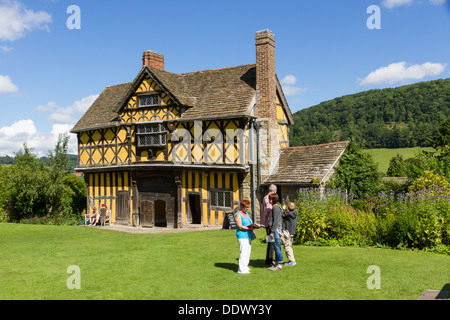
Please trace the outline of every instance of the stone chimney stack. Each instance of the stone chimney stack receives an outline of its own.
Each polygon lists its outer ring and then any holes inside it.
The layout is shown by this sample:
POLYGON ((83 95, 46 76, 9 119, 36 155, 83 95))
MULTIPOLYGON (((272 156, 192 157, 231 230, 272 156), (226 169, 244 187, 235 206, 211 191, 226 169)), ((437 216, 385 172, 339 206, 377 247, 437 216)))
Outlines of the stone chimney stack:
POLYGON ((276 82, 275 59, 275 36, 269 29, 256 32, 255 38, 256 54, 256 82, 258 90, 257 118, 266 118, 272 121, 277 121, 276 96, 276 82))
POLYGON ((142 68, 146 65, 162 70, 164 70, 164 56, 161 54, 148 50, 143 53, 142 62, 142 68))

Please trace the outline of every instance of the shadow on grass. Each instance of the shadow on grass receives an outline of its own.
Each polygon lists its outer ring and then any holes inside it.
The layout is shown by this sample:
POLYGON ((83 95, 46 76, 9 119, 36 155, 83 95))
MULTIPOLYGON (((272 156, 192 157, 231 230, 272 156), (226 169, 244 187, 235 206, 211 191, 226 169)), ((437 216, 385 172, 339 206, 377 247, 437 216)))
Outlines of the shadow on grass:
MULTIPOLYGON (((236 258, 237 262, 235 263, 223 263, 219 262, 214 264, 215 267, 226 269, 230 270, 234 272, 237 272, 238 268, 238 260, 240 259, 236 258)), ((263 259, 251 259, 249 265, 250 268, 267 268, 265 264, 265 260, 263 259)))

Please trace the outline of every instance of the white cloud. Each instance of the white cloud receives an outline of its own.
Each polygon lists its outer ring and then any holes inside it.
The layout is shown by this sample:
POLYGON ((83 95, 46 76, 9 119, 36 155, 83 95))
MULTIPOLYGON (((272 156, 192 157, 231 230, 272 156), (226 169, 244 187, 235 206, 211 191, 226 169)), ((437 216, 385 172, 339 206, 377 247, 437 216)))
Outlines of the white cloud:
POLYGON ((288 75, 284 77, 281 81, 282 84, 287 85, 292 85, 296 83, 297 82, 297 78, 293 75, 288 75))
POLYGON ((0 46, 0 50, 4 52, 10 52, 15 48, 4 46, 0 46))
POLYGON ((40 106, 36 107, 36 111, 39 113, 43 113, 54 110, 56 107, 56 103, 54 102, 50 102, 45 105, 38 105, 40 106))
POLYGON ((420 80, 428 76, 434 76, 438 75, 444 71, 447 65, 448 64, 426 62, 420 65, 418 64, 407 66, 405 61, 391 64, 373 71, 363 79, 358 79, 360 86, 369 85, 382 84, 384 83, 389 84, 409 80, 420 80))
POLYGON ((287 96, 300 95, 307 91, 307 88, 303 88, 294 86, 297 82, 297 78, 293 75, 287 75, 280 81, 283 86, 282 86, 284 94, 287 96))
MULTIPOLYGON (((389 8, 393 8, 398 6, 409 5, 414 3, 414 0, 383 0, 381 3, 382 6, 389 8)), ((439 5, 444 4, 450 2, 450 0, 428 0, 433 4, 439 5)))
POLYGON ((14 84, 13 84, 9 76, 5 75, 7 76, 0 75, 0 95, 2 94, 16 92, 20 89, 14 84))
POLYGON ((388 8, 392 8, 398 6, 406 5, 411 4, 415 1, 413 0, 383 0, 381 3, 381 5, 388 8))
POLYGON ((74 102, 71 106, 64 108, 58 107, 56 103, 52 101, 44 105, 37 106, 35 110, 40 113, 49 112, 48 120, 53 123, 50 132, 39 131, 36 127, 34 121, 30 119, 24 119, 16 122, 9 126, 0 127, 0 155, 8 155, 13 156, 14 152, 17 152, 23 148, 23 143, 26 142, 28 147, 33 148, 33 152, 41 156, 47 155, 49 150, 54 150, 59 134, 69 134, 68 154, 77 154, 77 140, 76 135, 69 133, 79 118, 90 106, 99 95, 90 95, 82 99, 74 102))
POLYGON ((10 138, 21 134, 30 135, 34 135, 37 131, 37 130, 32 120, 21 120, 16 122, 10 126, 1 127, 0 130, 0 137, 10 138))
POLYGON ((444 4, 448 2, 450 2, 449 0, 430 0, 431 3, 438 5, 444 4))
POLYGON ((0 155, 9 155, 11 156, 23 148, 23 143, 26 142, 28 147, 33 148, 33 152, 37 154, 39 157, 47 155, 49 150, 54 150, 59 134, 64 133, 69 134, 68 153, 71 154, 77 154, 77 139, 75 135, 69 133, 71 128, 74 127, 70 124, 54 124, 50 132, 42 132, 38 131, 33 121, 29 119, 24 119, 16 122, 10 126, 0 127, 0 155))
POLYGON ((48 120, 52 123, 57 124, 61 124, 74 123, 78 120, 81 115, 83 115, 92 104, 97 99, 98 95, 90 95, 80 100, 76 101, 70 106, 65 108, 57 106, 55 102, 50 102, 45 105, 38 106, 35 110, 39 113, 54 111, 48 116, 48 120))
POLYGON ((16 0, 0 0, 0 40, 9 41, 13 41, 22 38, 25 34, 37 29, 49 30, 48 24, 52 22, 52 18, 51 15, 44 11, 34 11, 26 8, 24 4, 16 0))

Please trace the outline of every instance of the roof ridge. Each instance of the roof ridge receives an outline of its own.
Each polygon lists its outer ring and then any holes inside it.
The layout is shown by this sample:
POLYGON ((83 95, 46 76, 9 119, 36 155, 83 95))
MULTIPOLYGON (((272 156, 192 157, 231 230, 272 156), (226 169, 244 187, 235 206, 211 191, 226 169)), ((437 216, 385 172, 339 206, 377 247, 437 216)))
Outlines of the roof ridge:
POLYGON ((321 144, 306 146, 301 146, 289 147, 281 148, 281 150, 296 149, 306 148, 315 147, 319 147, 324 146, 337 144, 350 143, 350 141, 337 141, 339 142, 334 142, 321 144))
POLYGON ((245 64, 241 65, 233 66, 218 68, 208 69, 196 71, 184 73, 174 73, 172 74, 181 75, 188 75, 190 74, 199 73, 211 71, 218 71, 228 69, 236 68, 240 67, 244 67, 253 65, 257 65, 255 63, 251 63, 249 64, 245 64))

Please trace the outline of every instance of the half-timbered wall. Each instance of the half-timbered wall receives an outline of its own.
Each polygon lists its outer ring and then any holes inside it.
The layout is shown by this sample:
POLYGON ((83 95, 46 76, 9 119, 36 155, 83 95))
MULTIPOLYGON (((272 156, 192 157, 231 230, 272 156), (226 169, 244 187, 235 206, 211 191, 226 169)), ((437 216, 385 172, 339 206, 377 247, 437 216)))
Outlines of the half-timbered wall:
POLYGON ((280 101, 280 99, 278 95, 277 96, 277 119, 278 123, 279 139, 279 146, 280 148, 284 148, 289 147, 289 139, 288 124, 288 120, 286 114, 280 101))
POLYGON ((131 224, 132 220, 131 214, 132 210, 132 202, 133 190, 130 172, 102 172, 100 173, 85 173, 85 179, 88 186, 87 190, 88 206, 89 213, 95 208, 100 209, 102 204, 104 204, 111 210, 113 223, 117 222, 118 205, 117 200, 119 193, 123 195, 128 193, 128 199, 125 199, 128 204, 128 208, 121 208, 129 212, 129 216, 125 216, 131 224))
POLYGON ((182 176, 182 224, 192 224, 192 214, 189 201, 189 196, 200 196, 200 211, 201 220, 200 224, 207 225, 218 225, 222 224, 226 212, 232 211, 239 203, 241 197, 239 188, 240 182, 238 173, 208 172, 210 173, 195 171, 183 171, 182 176))
POLYGON ((178 123, 176 129, 170 135, 168 145, 168 160, 175 163, 206 164, 234 164, 244 165, 247 161, 247 144, 246 137, 247 135, 245 125, 241 124, 239 120, 236 119, 232 120, 205 121, 185 122, 178 123))

